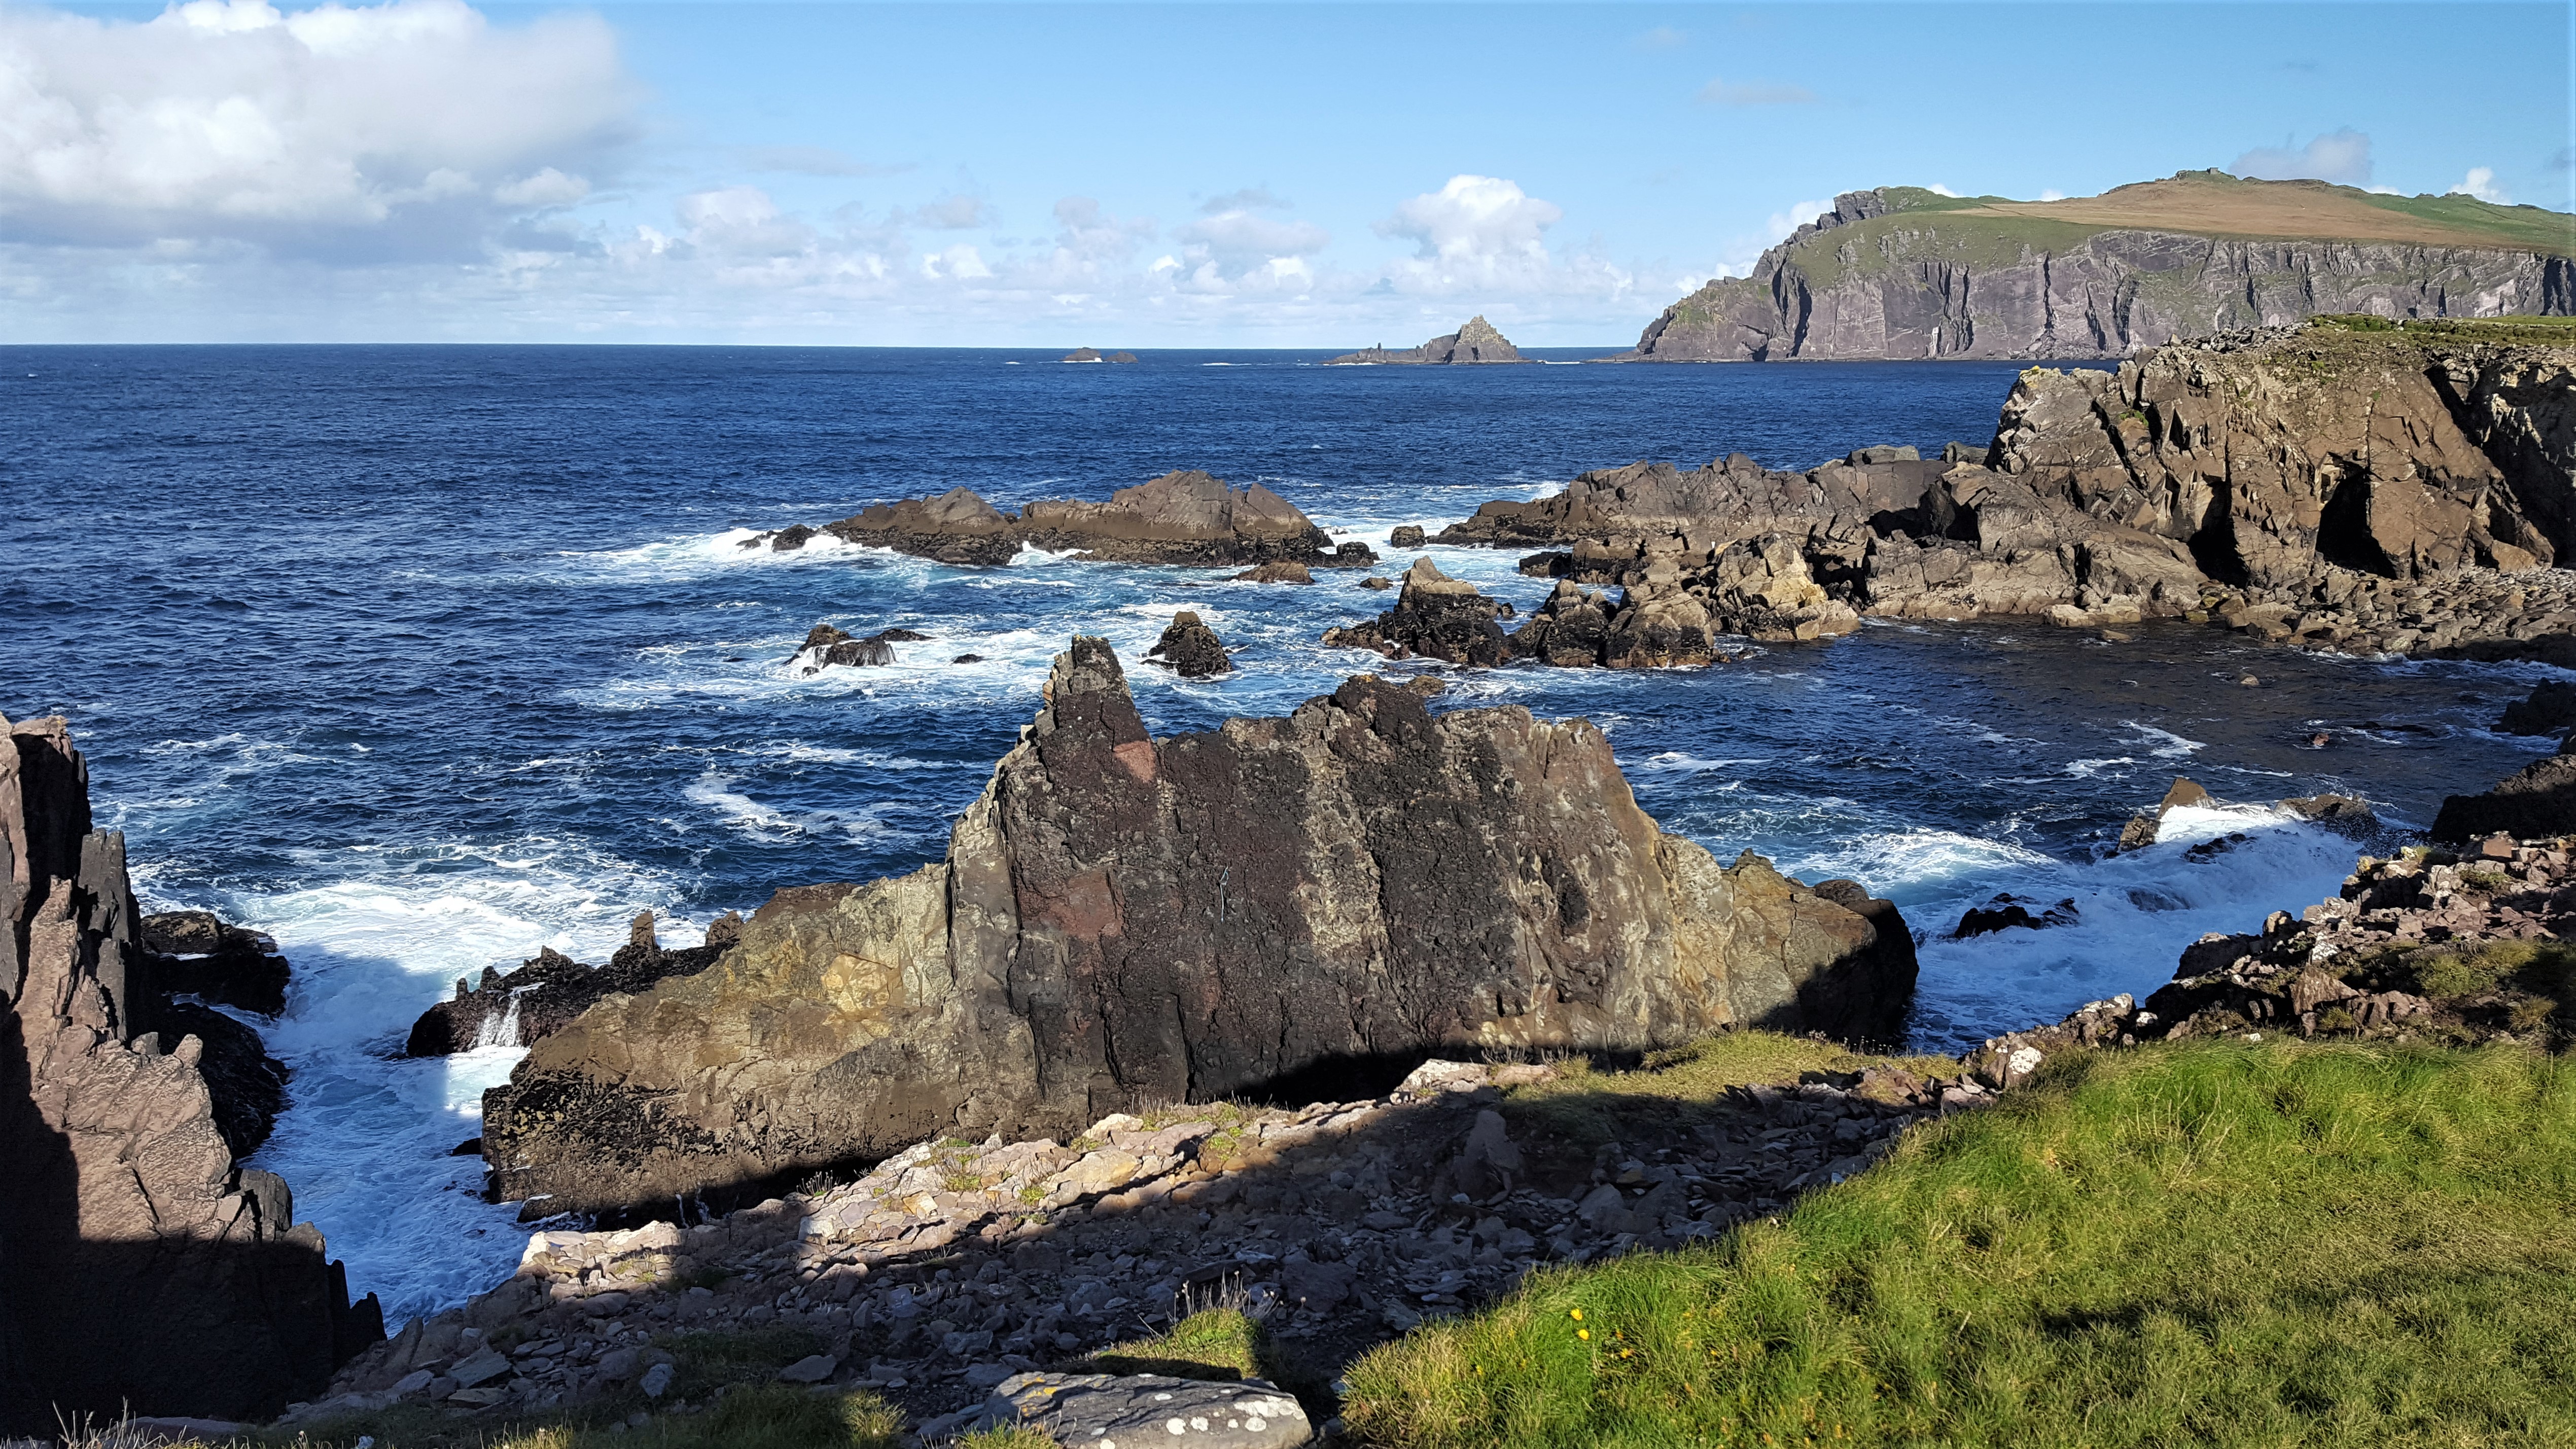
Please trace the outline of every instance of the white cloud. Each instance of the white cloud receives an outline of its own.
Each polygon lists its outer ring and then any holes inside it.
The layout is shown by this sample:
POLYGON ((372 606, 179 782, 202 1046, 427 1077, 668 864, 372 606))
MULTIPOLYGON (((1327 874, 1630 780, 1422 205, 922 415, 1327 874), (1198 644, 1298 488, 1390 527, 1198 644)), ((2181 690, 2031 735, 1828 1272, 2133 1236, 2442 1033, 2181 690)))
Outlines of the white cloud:
POLYGON ((339 256, 467 250, 518 214, 570 205, 636 133, 637 89, 623 73, 609 28, 594 16, 560 15, 517 27, 496 27, 460 0, 407 0, 282 12, 261 0, 189 0, 146 22, 103 20, 38 9, 0 9, 0 239, 98 246, 130 246, 231 239, 339 256))
POLYGON ((2492 167, 2475 167, 2468 170, 2463 180, 2450 189, 2449 194, 2470 196, 2478 200, 2498 205, 2510 205, 2512 200, 2502 189, 2496 186, 2492 167))
POLYGON ((1183 227, 1174 235, 1191 249, 1192 260, 1215 262, 1222 273, 1232 275, 1279 261, 1301 258, 1321 251, 1330 241, 1328 232, 1308 222, 1261 217, 1241 209, 1204 218, 1183 227))
POLYGON ((1786 105, 1815 103, 1818 98, 1813 92, 1801 86, 1767 82, 1729 82, 1722 79, 1711 79, 1696 95, 1701 104, 1732 106, 1786 105))
POLYGON ((960 244, 947 248, 942 252, 924 255, 922 272, 926 277, 959 280, 980 280, 992 278, 995 274, 974 245, 960 244))
POLYGON ((983 199, 962 194, 951 194, 911 211, 910 218, 914 224, 932 229, 957 230, 987 227, 995 224, 997 218, 991 207, 983 199))
POLYGON ((1959 198, 1961 194, 1942 183, 1936 182, 1926 188, 1935 194, 1950 198, 1959 198))
POLYGON ((1489 263, 1507 257, 1544 257, 1543 231, 1563 218, 1561 207, 1526 195, 1515 181, 1469 174, 1454 175, 1438 192, 1420 194, 1400 204, 1395 216, 1375 225, 1379 234, 1417 240, 1420 258, 1474 264, 1489 263))
POLYGON ((2067 194, 2053 188, 2047 188, 2042 190, 2037 199, 2042 202, 2053 202, 2067 199, 2067 194))
POLYGON ((1794 201, 1785 211, 1770 213, 1766 225, 1766 245, 1774 244, 1788 237, 1800 227, 1836 209, 1832 199, 1794 201))
POLYGON ((2264 180, 2312 179, 2363 187, 2371 182, 2373 168, 2370 137, 2348 127, 2316 136, 2303 147, 2259 147, 2241 154, 2231 169, 2240 176, 2264 180))

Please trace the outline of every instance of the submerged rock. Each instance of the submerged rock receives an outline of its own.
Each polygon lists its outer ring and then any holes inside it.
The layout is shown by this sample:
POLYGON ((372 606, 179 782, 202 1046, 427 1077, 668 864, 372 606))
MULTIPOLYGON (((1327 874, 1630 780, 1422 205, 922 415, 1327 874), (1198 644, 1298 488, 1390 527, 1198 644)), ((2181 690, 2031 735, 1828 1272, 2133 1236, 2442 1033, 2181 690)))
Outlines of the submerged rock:
MULTIPOLYGON (((271 1174, 236 1166, 237 1143, 261 1136, 283 1078, 265 1075, 255 1034, 205 1007, 170 1001, 154 988, 120 833, 92 831, 86 765, 59 717, 0 726, 0 1065, 0 1159, 9 1165, 0 1205, 0 1433, 52 1435, 67 1415, 262 1418, 324 1386, 335 1367, 382 1335, 374 1298, 349 1304, 344 1274, 310 1224, 294 1224, 287 1184, 271 1174)), ((162 945, 239 940, 217 921, 170 923, 162 945)))
POLYGON ((1184 678, 1200 678, 1228 672, 1233 668, 1219 637, 1192 611, 1180 611, 1147 654, 1147 660, 1171 669, 1184 678))
POLYGON ((1601 732, 1582 720, 1543 724, 1516 707, 1429 715, 1416 692, 1362 676, 1282 719, 1244 720, 1160 741, 1147 736, 1108 643, 1084 637, 1056 661, 1045 706, 954 830, 947 859, 903 878, 779 891, 715 968, 602 1002, 542 1042, 486 1101, 486 1153, 499 1197, 545 1196, 543 1212, 615 1209, 881 1155, 928 1136, 1063 1133, 1130 1106, 1222 1099, 1294 1076, 1459 1043, 1494 1049, 1653 1048, 1738 1022, 1879 1038, 1898 1028, 1915 973, 1911 939, 1893 908, 1847 882, 1804 887, 1749 853, 1723 868, 1697 845, 1663 833, 1635 806, 1601 732))

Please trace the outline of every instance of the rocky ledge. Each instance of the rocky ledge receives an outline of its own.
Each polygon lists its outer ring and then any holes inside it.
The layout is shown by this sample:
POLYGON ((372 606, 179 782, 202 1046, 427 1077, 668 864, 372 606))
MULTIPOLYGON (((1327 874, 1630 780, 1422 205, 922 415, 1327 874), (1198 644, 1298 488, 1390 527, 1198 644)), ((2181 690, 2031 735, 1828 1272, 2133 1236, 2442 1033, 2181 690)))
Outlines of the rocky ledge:
POLYGON ((1642 668, 1706 665, 1716 657, 1715 634, 1734 631, 1713 620, 1702 597, 1674 587, 1642 586, 1626 590, 1615 605, 1601 595, 1562 580, 1536 613, 1509 635, 1498 621, 1514 617, 1514 607, 1445 574, 1426 557, 1406 570, 1396 606, 1368 622, 1328 629, 1319 641, 1329 647, 1367 648, 1391 659, 1427 658, 1486 668, 1517 658, 1555 665, 1642 668))
POLYGON ((1282 562, 1333 568, 1370 567, 1378 558, 1364 543, 1335 543, 1298 509, 1258 483, 1238 489, 1201 471, 1170 472, 1149 482, 1116 490, 1108 501, 1038 500, 1009 516, 962 486, 935 497, 874 505, 838 522, 756 535, 740 545, 788 552, 805 547, 817 534, 952 564, 994 566, 1008 563, 1024 545, 1095 561, 1237 568, 1282 562))
POLYGON ((1043 708, 954 829, 946 860, 899 879, 781 890, 711 968, 600 1002, 534 1047, 485 1105, 485 1155, 496 1197, 527 1200, 527 1216, 648 1207, 693 1193, 737 1193, 944 1136, 1068 1134, 1111 1113, 1266 1092, 1309 1092, 1443 1047, 1636 1050, 1677 1044, 1736 1023, 1882 1039, 1898 1030, 1915 975, 1911 937, 1894 907, 1847 880, 1804 886, 1748 852, 1727 867, 1638 811, 1601 732, 1583 720, 1545 723, 1514 707, 1428 714, 1422 693, 1363 675, 1281 719, 1236 719, 1209 733, 1149 738, 1107 641, 1081 637, 1056 661, 1043 708))
POLYGON ((1412 349, 1392 350, 1377 346, 1327 359, 1325 365, 1442 365, 1524 363, 1530 362, 1480 314, 1466 322, 1458 332, 1435 337, 1412 349))
POLYGON ((713 964, 739 937, 743 920, 731 911, 709 924, 701 946, 667 951, 659 945, 653 913, 641 912, 630 925, 630 942, 613 953, 608 964, 594 967, 547 949, 507 974, 488 967, 474 985, 458 978, 452 999, 435 1004, 417 1018, 407 1038, 407 1056, 442 1056, 483 1047, 520 1047, 553 1034, 607 995, 639 992, 666 978, 693 974, 713 964))
POLYGON ((1689 473, 1659 462, 1583 474, 1549 499, 1487 503, 1439 541, 1548 550, 1523 562, 1524 573, 1697 600, 1713 630, 1788 641, 1847 632, 1860 616, 1960 619, 2021 614, 2089 628, 2168 616, 2224 624, 2258 636, 2343 651, 2576 661, 2576 576, 2549 567, 2576 547, 2576 349, 2481 339, 2471 325, 2431 332, 2338 320, 2157 347, 2109 372, 2030 369, 2016 383, 1989 448, 1952 444, 1938 462, 1905 448, 1870 448, 1804 473, 1768 471, 1740 453, 1689 473))
POLYGON ((1296 1364, 1322 1418, 1339 1365, 1428 1317, 1465 1312, 1503 1293, 1534 1266, 1677 1246, 1783 1207, 1801 1191, 1860 1172, 1910 1123, 1988 1100, 1975 1080, 1922 1078, 1891 1065, 1729 1090, 1712 1104, 1684 1109, 1660 1097, 1600 1103, 1611 1136, 1505 1095, 1552 1081, 1557 1067, 1431 1060, 1385 1096, 1288 1108, 1219 1104, 1110 1115, 1057 1138, 970 1141, 951 1136, 912 1143, 851 1182, 792 1193, 702 1224, 533 1233, 516 1278, 465 1307, 413 1325, 347 1369, 306 1419, 422 1400, 493 1416, 601 1401, 674 1405, 688 1390, 658 1340, 683 1331, 756 1329, 805 1335, 775 1372, 784 1381, 878 1388, 927 1421, 925 1440, 968 1427, 984 1396, 1029 1373, 1138 1367, 1087 1357, 1216 1301, 1243 1305, 1296 1364))
POLYGON ((60 717, 0 725, 0 1160, 9 1164, 0 1215, 0 1432, 49 1434, 84 1415, 263 1416, 323 1386, 335 1368, 382 1335, 375 1299, 350 1304, 342 1271, 311 1224, 295 1224, 289 1187, 274 1175, 236 1164, 268 1131, 285 1078, 251 1030, 207 1006, 172 999, 154 973, 195 989, 283 1004, 282 964, 268 941, 198 912, 143 918, 130 887, 121 833, 92 830, 86 763, 60 717))

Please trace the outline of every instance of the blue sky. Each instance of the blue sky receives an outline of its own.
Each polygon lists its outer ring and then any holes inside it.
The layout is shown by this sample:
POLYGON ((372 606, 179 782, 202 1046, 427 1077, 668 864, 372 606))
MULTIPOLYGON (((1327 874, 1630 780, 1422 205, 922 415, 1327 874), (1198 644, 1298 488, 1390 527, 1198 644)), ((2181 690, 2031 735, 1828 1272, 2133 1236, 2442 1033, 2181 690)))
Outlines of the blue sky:
POLYGON ((1737 271, 1841 190, 1895 182, 2022 197, 2076 195, 2203 165, 2566 207, 2571 189, 2568 6, 2526 5, 728 4, 541 7, 421 0, 342 8, 199 0, 162 7, 0 5, 0 334, 16 340, 576 340, 1070 346, 1346 346, 1412 343, 1481 311, 1525 345, 1626 345, 1663 306, 1708 275, 1737 271))

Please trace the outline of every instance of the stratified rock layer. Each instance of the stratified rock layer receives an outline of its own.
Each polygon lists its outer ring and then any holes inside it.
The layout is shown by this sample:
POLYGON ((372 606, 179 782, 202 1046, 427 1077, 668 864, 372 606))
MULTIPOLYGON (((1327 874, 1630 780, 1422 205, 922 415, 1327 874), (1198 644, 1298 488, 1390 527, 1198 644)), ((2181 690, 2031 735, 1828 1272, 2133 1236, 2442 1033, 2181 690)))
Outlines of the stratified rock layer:
POLYGON ((947 860, 900 879, 782 890, 751 919, 740 944, 706 972, 602 1003, 542 1042, 486 1101, 485 1155, 500 1197, 542 1199, 541 1211, 623 1207, 889 1153, 926 1136, 1058 1133, 1141 1103, 1215 1100, 1448 1046, 1646 1048, 1739 1023, 1877 1037, 1897 1028, 1914 977, 1912 943, 1892 907, 1847 882, 1806 888, 1748 853, 1728 869, 1638 811, 1601 732, 1582 720, 1544 724, 1517 707, 1428 715, 1418 692, 1362 676, 1282 719, 1233 720, 1212 732, 1150 739, 1107 642, 1083 637, 1055 664, 1045 707, 954 830, 947 860))
POLYGON ((1435 337, 1415 348, 1396 350, 1377 346, 1327 359, 1326 365, 1441 365, 1518 363, 1530 362, 1480 314, 1466 322, 1458 332, 1435 337))
POLYGON ((85 764, 59 717, 0 727, 0 1005, 0 1159, 9 1165, 0 1193, 0 1431, 51 1434, 61 1413, 261 1417, 323 1386, 338 1364, 382 1335, 374 1298, 350 1307, 342 1274, 310 1224, 294 1225, 287 1184, 269 1173, 237 1169, 210 1082, 207 1043, 173 1029, 197 1019, 170 1009, 152 989, 120 833, 92 831, 85 764))
POLYGON ((2564 226, 2532 208, 2488 207, 2456 199, 2456 220, 2440 225, 2392 209, 2358 190, 2310 181, 2262 183, 2205 171, 2117 189, 2103 196, 2044 203, 1945 197, 1912 187, 1853 192, 1763 255, 1746 277, 1715 279, 1664 311, 1620 361, 1775 361, 1791 359, 2108 358, 2187 337, 2346 312, 2396 317, 2477 317, 2576 311, 2576 271, 2564 226))

